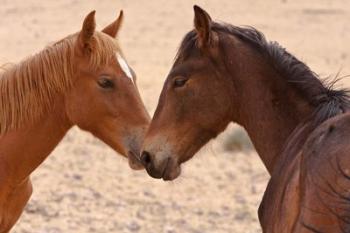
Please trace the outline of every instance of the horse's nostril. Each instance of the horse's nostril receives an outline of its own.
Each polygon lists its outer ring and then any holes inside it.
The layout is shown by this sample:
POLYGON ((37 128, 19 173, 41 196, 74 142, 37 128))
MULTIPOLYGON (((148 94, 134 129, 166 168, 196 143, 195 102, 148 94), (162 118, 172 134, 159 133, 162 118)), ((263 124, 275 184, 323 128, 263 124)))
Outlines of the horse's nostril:
POLYGON ((145 151, 143 151, 141 155, 141 162, 145 165, 149 164, 150 162, 151 164, 151 156, 149 152, 145 151))

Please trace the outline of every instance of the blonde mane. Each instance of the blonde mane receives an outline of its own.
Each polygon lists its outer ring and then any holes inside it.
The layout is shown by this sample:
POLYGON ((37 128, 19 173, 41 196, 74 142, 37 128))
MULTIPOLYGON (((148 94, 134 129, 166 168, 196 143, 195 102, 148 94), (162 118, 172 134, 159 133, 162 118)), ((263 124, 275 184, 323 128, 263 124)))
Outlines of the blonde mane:
MULTIPOLYGON (((76 42, 78 38, 78 34, 73 34, 44 49, 40 52, 27 58, 21 62, 10 67, 0 74, 0 134, 22 127, 25 123, 32 123, 36 121, 51 109, 50 108, 53 104, 54 98, 68 90, 72 87, 76 61, 76 42)), ((103 33, 95 32, 93 38, 94 45, 90 55, 90 68, 95 70, 102 66, 106 65, 119 49, 115 41, 110 37, 103 33)))

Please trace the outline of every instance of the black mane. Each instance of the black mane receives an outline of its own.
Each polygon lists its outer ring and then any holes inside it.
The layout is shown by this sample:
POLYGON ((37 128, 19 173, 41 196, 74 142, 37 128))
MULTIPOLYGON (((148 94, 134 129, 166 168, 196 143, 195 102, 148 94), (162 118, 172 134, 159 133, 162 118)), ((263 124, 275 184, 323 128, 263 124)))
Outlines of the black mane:
MULTIPOLYGON (((219 34, 228 34, 232 35, 251 46, 267 60, 281 76, 285 78, 287 82, 294 86, 299 92, 310 104, 316 108, 314 116, 315 125, 317 125, 330 118, 344 112, 348 111, 350 108, 350 103, 349 90, 345 89, 334 90, 334 85, 337 80, 333 81, 328 84, 324 81, 321 81, 318 76, 304 63, 299 60, 276 42, 267 41, 264 35, 253 27, 239 27, 228 24, 214 23, 213 21, 211 29, 219 34)), ((178 51, 177 58, 183 58, 187 57, 195 50, 197 50, 196 43, 197 37, 196 33, 193 29, 185 36, 178 51)))

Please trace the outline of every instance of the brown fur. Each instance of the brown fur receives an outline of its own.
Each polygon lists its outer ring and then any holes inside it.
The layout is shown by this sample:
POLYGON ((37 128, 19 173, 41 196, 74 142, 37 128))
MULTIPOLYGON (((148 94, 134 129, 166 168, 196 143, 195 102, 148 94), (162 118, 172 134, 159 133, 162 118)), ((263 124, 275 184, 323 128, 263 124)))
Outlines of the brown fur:
POLYGON ((61 140, 69 129, 74 125, 91 133, 104 142, 117 152, 128 158, 130 167, 134 169, 143 169, 136 157, 139 153, 142 140, 149 122, 149 116, 143 104, 135 83, 124 71, 118 61, 116 53, 119 57, 123 56, 114 37, 119 29, 122 15, 102 32, 95 31, 94 10, 84 20, 82 30, 78 33, 71 35, 48 47, 42 51, 7 69, 0 75, 0 214, 0 233, 8 233, 20 216, 32 192, 32 185, 30 179, 30 175, 46 158, 61 140), (113 32, 106 29, 113 26, 113 32))
MULTIPOLYGON (((53 97, 58 93, 63 93, 72 87, 73 80, 73 76, 75 69, 74 65, 77 58, 76 47, 77 34, 74 34, 46 48, 42 51, 34 55, 27 58, 21 62, 6 69, 0 76, 0 130, 1 134, 17 129, 24 125, 28 122, 33 123, 43 115, 49 111, 52 105, 53 97)), ((89 58, 89 65, 93 71, 102 66, 105 66, 111 57, 115 56, 115 52, 119 50, 117 44, 108 38, 105 33, 95 32, 93 36, 93 41, 94 47, 89 58)))
POLYGON ((259 155, 271 176, 269 183, 259 210, 259 218, 264 232, 268 233, 335 232, 350 232, 350 200, 348 191, 350 187, 348 143, 350 98, 347 90, 335 90, 332 85, 326 85, 304 64, 275 42, 268 42, 262 34, 253 28, 245 28, 212 22, 208 14, 199 7, 195 7, 195 29, 186 35, 180 47, 174 64, 165 82, 156 111, 144 141, 141 159, 150 176, 172 181, 181 174, 181 164, 190 159, 200 148, 217 135, 232 121, 242 125, 247 131, 259 155))

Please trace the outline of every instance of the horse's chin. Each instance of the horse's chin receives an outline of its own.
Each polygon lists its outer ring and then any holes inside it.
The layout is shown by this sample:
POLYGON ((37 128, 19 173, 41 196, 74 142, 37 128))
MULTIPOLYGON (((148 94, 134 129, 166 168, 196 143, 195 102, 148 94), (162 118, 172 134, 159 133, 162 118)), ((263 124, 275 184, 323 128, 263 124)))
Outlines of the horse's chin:
POLYGON ((136 156, 133 152, 129 152, 127 156, 128 158, 129 167, 134 170, 143 170, 144 168, 144 167, 136 156))
POLYGON ((167 167, 163 174, 162 179, 165 181, 170 181, 174 180, 180 176, 181 172, 181 165, 177 165, 177 163, 175 166, 171 166, 167 167))

